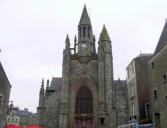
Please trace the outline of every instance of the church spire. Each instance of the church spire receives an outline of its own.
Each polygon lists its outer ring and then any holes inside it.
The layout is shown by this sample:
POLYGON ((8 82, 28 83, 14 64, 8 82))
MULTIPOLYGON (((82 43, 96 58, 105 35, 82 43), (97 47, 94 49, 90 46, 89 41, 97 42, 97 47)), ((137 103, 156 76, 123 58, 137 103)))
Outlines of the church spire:
POLYGON ((106 40, 110 41, 110 38, 105 26, 104 24, 103 27, 100 37, 101 35, 100 39, 102 40, 106 40))
POLYGON ((94 53, 93 49, 95 48, 92 48, 96 46, 94 45, 93 44, 93 35, 91 23, 90 18, 88 15, 87 8, 86 10, 86 5, 84 5, 84 6, 81 17, 78 27, 78 56, 89 56, 89 57, 94 53))
POLYGON ((79 24, 80 25, 91 25, 90 17, 88 15, 87 9, 85 4, 84 6, 81 17, 79 24))

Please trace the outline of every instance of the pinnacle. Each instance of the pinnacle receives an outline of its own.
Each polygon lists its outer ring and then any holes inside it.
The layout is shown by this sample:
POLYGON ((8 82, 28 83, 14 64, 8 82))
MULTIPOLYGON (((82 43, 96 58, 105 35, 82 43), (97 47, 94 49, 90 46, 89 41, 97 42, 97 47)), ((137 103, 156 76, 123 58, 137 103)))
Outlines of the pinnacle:
POLYGON ((69 38, 68 33, 66 37, 66 42, 69 42, 69 38))
POLYGON ((68 34, 67 34, 65 42, 66 44, 66 49, 69 49, 70 47, 70 40, 68 36, 68 34))
POLYGON ((85 4, 84 6, 81 17, 79 24, 79 25, 84 24, 91 25, 90 17, 88 15, 87 9, 85 4))
POLYGON ((100 35, 100 38, 103 40, 109 40, 110 42, 110 38, 105 26, 104 24, 103 27, 102 31, 100 35))

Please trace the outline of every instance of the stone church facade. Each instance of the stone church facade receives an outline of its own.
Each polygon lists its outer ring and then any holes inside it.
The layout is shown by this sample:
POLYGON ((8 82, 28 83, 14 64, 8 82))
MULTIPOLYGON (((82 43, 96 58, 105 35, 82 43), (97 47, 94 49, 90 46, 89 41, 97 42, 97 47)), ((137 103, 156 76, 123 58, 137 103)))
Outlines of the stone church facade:
POLYGON ((87 12, 86 5, 84 7, 78 27, 78 38, 75 37, 74 42, 74 48, 70 48, 70 40, 67 34, 65 42, 65 48, 63 52, 62 78, 52 78, 51 84, 47 80, 46 89, 44 87, 44 79, 42 82, 40 91, 39 96, 39 105, 37 109, 37 121, 38 125, 47 128, 116 128, 116 125, 126 123, 128 119, 127 102, 127 97, 126 93, 127 89, 126 81, 120 81, 122 80, 114 81, 113 78, 113 65, 112 48, 111 41, 104 25, 99 38, 98 45, 98 52, 96 52, 95 40, 95 36, 93 34, 90 18, 87 12))

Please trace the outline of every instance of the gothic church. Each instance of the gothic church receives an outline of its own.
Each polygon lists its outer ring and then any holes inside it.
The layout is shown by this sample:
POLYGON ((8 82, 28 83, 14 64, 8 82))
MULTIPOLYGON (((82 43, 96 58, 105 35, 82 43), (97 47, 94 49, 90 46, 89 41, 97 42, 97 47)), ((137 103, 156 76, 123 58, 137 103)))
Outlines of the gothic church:
POLYGON ((119 80, 115 81, 113 79, 113 64, 112 49, 111 40, 104 25, 99 38, 98 45, 98 51, 97 53, 95 43, 96 45, 95 37, 93 34, 90 18, 87 12, 86 5, 84 7, 78 27, 78 38, 75 37, 74 42, 74 46, 72 49, 70 46, 70 42, 68 34, 65 41, 65 48, 63 52, 62 78, 53 78, 50 84, 48 80, 44 89, 44 79, 42 82, 40 91, 39 96, 39 105, 37 109, 37 121, 38 125, 47 128, 116 128, 116 125, 125 123, 128 119, 127 114, 127 102, 126 85, 126 81, 119 80))

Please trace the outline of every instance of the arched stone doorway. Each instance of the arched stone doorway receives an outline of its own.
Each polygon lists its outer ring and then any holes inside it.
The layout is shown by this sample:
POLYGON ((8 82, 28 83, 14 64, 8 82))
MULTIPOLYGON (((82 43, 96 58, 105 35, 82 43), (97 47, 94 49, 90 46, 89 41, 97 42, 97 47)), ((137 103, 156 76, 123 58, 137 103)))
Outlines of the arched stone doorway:
POLYGON ((75 128, 93 128, 93 116, 91 114, 93 111, 93 99, 91 90, 88 87, 84 85, 82 86, 81 86, 78 90, 76 94, 75 109, 75 128))
POLYGON ((93 128, 97 127, 98 123, 98 95, 96 86, 90 79, 86 78, 82 78, 74 82, 73 84, 70 91, 70 114, 69 118, 70 122, 70 127, 73 128, 93 128))

